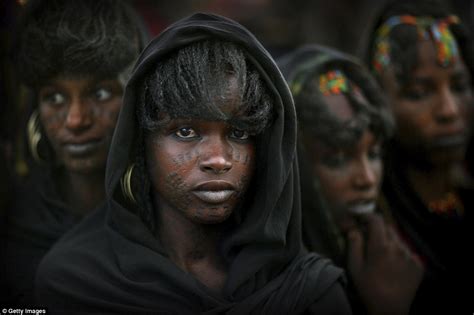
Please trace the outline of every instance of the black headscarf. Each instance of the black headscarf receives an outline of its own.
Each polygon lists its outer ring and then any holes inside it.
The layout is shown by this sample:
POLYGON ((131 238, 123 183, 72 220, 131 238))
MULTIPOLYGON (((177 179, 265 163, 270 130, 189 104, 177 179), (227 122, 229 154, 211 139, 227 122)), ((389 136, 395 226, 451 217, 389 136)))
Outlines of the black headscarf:
POLYGON ((124 101, 114 136, 107 166, 106 178, 107 204, 72 231, 47 255, 40 267, 37 277, 39 303, 49 306, 51 310, 71 310, 132 313, 141 312, 185 314, 195 313, 260 314, 299 314, 309 309, 322 312, 332 309, 347 310, 347 301, 341 290, 342 271, 316 254, 306 254, 301 245, 301 221, 298 174, 295 151, 296 141, 296 118, 291 94, 273 59, 250 32, 235 22, 215 15, 196 14, 173 24, 152 41, 139 58, 125 92, 124 101), (139 88, 145 75, 161 59, 187 45, 209 39, 229 41, 243 48, 248 59, 259 72, 274 97, 274 123, 256 138, 257 168, 254 180, 255 197, 243 214, 239 225, 223 239, 220 245, 222 256, 228 264, 228 277, 221 295, 214 293, 167 258, 160 243, 140 218, 121 201, 121 178, 134 157, 133 147, 138 138, 138 127, 135 116, 139 88))

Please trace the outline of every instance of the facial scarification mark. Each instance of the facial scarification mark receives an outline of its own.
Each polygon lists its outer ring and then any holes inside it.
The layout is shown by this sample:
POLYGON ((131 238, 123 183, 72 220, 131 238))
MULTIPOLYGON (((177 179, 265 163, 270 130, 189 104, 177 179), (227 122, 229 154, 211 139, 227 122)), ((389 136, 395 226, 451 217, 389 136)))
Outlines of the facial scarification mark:
POLYGON ((243 198, 243 197, 245 193, 248 188, 248 184, 250 180, 249 176, 243 175, 239 180, 237 183, 237 187, 238 193, 237 198, 243 198))
POLYGON ((246 154, 244 159, 243 164, 246 165, 248 164, 250 159, 249 154, 246 154))
POLYGON ((234 161, 236 162, 240 162, 241 156, 240 151, 238 150, 233 150, 232 154, 233 158, 234 161))
POLYGON ((191 161, 192 160, 198 156, 198 153, 195 151, 197 150, 192 150, 185 153, 177 155, 177 157, 172 159, 173 163, 178 166, 181 166, 187 162, 191 161))
POLYGON ((171 172, 165 179, 166 186, 170 193, 171 197, 169 201, 174 204, 183 209, 187 207, 191 202, 191 196, 188 192, 188 186, 184 182, 181 176, 175 172, 171 172))
MULTIPOLYGON (((113 121, 113 122, 117 121, 119 112, 119 108, 118 106, 117 110, 109 111, 106 112, 107 118, 109 121, 113 121)), ((96 112, 95 114, 97 114, 96 112)))
POLYGON ((55 113, 51 115, 47 115, 42 117, 44 127, 45 126, 52 126, 60 124, 64 121, 66 117, 65 112, 61 112, 59 113, 55 113))

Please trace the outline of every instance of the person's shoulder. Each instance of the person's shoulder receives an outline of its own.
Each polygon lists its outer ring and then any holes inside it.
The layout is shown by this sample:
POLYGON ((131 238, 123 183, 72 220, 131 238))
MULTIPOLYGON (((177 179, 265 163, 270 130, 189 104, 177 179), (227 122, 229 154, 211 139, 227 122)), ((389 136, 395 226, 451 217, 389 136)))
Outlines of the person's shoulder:
POLYGON ((84 275, 91 271, 96 270, 101 263, 100 254, 108 250, 108 240, 104 226, 105 222, 105 211, 104 207, 99 207, 95 211, 62 237, 43 258, 38 268, 36 275, 36 289, 41 293, 47 290, 51 290, 61 292, 62 285, 74 283, 79 284, 88 282, 84 275))
POLYGON ((326 314, 330 315, 343 314, 352 314, 351 306, 346 293, 344 285, 342 281, 336 281, 328 288, 320 298, 313 302, 305 313, 306 314, 326 314))

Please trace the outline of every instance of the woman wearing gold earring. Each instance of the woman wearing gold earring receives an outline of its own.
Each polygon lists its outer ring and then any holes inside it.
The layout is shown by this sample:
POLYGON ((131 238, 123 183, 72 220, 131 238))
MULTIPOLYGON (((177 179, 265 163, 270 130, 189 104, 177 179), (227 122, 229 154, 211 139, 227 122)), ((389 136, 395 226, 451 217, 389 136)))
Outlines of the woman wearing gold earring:
POLYGON ((16 190, 14 202, 9 208, 7 227, 2 233, 6 240, 0 272, 8 295, 4 296, 8 305, 27 306, 33 303, 33 284, 37 266, 42 257, 61 236, 92 211, 104 198, 105 165, 117 118, 121 107, 124 84, 146 38, 141 22, 132 10, 122 1, 33 1, 25 9, 25 17, 15 46, 16 56, 15 64, 22 83, 31 90, 34 96, 33 112, 27 126, 28 145, 34 164, 28 177, 16 190))

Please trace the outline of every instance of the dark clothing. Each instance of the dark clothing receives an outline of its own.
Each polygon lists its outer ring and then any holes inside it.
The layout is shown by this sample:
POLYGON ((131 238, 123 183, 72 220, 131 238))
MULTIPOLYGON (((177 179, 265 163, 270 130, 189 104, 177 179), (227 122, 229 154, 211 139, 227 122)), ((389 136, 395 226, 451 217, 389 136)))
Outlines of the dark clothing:
POLYGON ((14 306, 33 306, 33 287, 36 270, 41 259, 57 240, 67 231, 80 221, 81 217, 73 213, 67 205, 63 203, 49 173, 45 170, 36 169, 22 185, 15 190, 14 204, 9 207, 4 229, 1 234, 2 242, 1 274, 4 293, 1 298, 9 305, 14 306))
POLYGON ((437 313, 462 314, 472 313, 474 309, 474 301, 472 292, 469 288, 474 280, 472 267, 474 263, 471 251, 474 234, 474 228, 472 211, 474 190, 459 190, 460 196, 464 204, 465 212, 464 217, 448 217, 430 212, 411 186, 406 176, 404 168, 405 163, 401 157, 401 150, 397 150, 394 143, 385 163, 385 177, 383 185, 383 196, 389 209, 385 209, 392 215, 401 235, 407 242, 424 263, 426 270, 425 277, 420 286, 412 306, 412 314, 418 314, 437 313))
POLYGON ((297 314, 317 312, 321 314, 351 313, 342 288, 343 278, 342 271, 317 254, 307 254, 301 245, 301 219, 297 165, 295 161, 296 119, 290 92, 274 61, 252 34, 235 22, 215 15, 196 14, 172 25, 148 45, 139 59, 126 89, 124 102, 110 151, 106 176, 107 204, 65 236, 45 258, 40 266, 37 277, 37 292, 40 302, 52 311, 64 311, 112 313, 116 312, 133 313, 145 312, 175 314, 216 313, 237 314, 297 314), (271 126, 256 138, 257 164, 249 201, 239 218, 232 216, 227 233, 220 241, 219 250, 228 267, 227 279, 221 294, 215 293, 175 265, 167 256, 160 242, 137 215, 120 200, 120 180, 135 153, 133 151, 135 142, 139 137, 135 117, 138 89, 148 71, 154 68, 158 61, 182 47, 205 39, 217 39, 231 41, 244 48, 247 57, 259 71, 275 99, 274 111, 276 116, 271 126))

